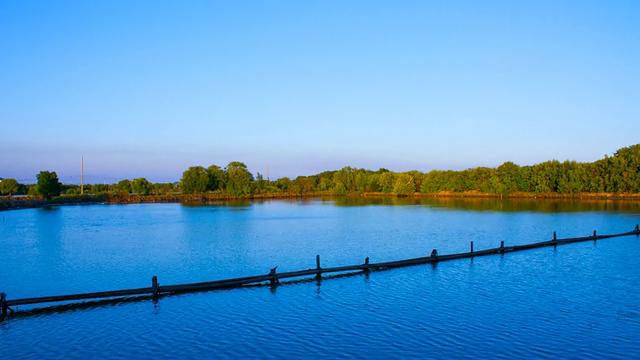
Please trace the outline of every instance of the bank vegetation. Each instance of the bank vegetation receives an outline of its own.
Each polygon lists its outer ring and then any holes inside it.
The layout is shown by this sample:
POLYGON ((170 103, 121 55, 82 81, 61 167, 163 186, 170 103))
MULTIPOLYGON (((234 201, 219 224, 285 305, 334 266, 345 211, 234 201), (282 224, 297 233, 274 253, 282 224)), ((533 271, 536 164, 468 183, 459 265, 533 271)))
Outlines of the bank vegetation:
POLYGON ((315 175, 269 180, 259 173, 254 176, 243 162, 233 161, 223 168, 217 165, 203 166, 193 166, 184 171, 180 181, 175 183, 152 183, 143 178, 125 179, 113 184, 87 184, 82 189, 77 185, 59 183, 55 172, 43 171, 37 175, 38 184, 20 184, 13 179, 1 179, 0 184, 0 209, 37 206, 44 204, 105 202, 110 203, 173 202, 206 202, 229 199, 249 199, 324 196, 375 196, 418 197, 425 196, 476 197, 543 198, 605 198, 640 199, 640 144, 618 149, 614 154, 592 162, 585 162, 549 160, 535 165, 520 166, 512 162, 506 162, 495 168, 479 167, 459 171, 445 170, 395 172, 382 168, 374 171, 347 166, 339 170, 325 171, 315 175))

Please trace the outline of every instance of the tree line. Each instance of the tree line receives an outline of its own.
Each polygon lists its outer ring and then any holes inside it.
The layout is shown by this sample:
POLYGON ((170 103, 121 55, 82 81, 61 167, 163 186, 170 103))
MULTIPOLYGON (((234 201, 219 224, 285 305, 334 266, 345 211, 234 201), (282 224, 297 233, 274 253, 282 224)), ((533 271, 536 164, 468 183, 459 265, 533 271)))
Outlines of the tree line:
MULTIPOLYGON (((184 171, 179 183, 152 183, 143 178, 121 180, 116 184, 103 184, 85 185, 84 192, 90 194, 150 195, 183 194, 213 194, 232 197, 246 197, 273 194, 296 196, 319 194, 342 195, 372 193, 400 196, 410 196, 415 194, 452 193, 472 193, 502 195, 527 194, 558 194, 603 193, 633 194, 640 193, 640 144, 619 149, 611 156, 589 163, 552 160, 529 166, 520 166, 512 162, 506 162, 496 168, 478 167, 459 171, 447 170, 434 170, 424 173, 417 171, 395 172, 382 168, 376 171, 356 168, 348 166, 339 170, 327 171, 312 176, 299 176, 294 179, 284 177, 273 181, 267 180, 259 173, 254 177, 243 162, 233 161, 223 168, 215 164, 207 167, 193 166, 184 171)), ((43 171, 37 175, 38 183, 24 186, 13 179, 3 179, 0 183, 0 193, 6 195, 18 194, 39 195, 47 199, 61 194, 72 195, 80 194, 79 185, 60 185, 55 172, 43 171)))
MULTIPOLYGON (((56 172, 42 171, 36 175, 37 183, 27 185, 18 183, 15 179, 6 179, 0 180, 0 195, 10 196, 15 195, 39 196, 48 199, 62 195, 70 195, 68 196, 80 195, 81 191, 81 186, 74 184, 64 184, 60 183, 56 172)), ((83 186, 83 193, 89 195, 112 194, 133 194, 145 196, 153 194, 156 195, 163 195, 172 194, 179 190, 178 184, 170 183, 152 183, 144 178, 137 178, 132 180, 125 179, 113 184, 87 184, 83 186)))

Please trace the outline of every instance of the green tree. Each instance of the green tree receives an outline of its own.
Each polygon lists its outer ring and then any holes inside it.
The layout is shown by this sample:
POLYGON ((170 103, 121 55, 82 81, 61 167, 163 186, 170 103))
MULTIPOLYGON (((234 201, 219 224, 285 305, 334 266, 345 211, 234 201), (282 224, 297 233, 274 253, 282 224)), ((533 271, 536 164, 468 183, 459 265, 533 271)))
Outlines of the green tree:
POLYGON ((378 178, 378 182, 380 191, 384 193, 392 193, 395 183, 396 174, 392 172, 388 171, 386 171, 379 174, 378 178))
POLYGON ((536 191, 535 190, 535 185, 532 180, 533 176, 533 166, 523 166, 522 168, 521 166, 521 171, 523 183, 523 189, 522 191, 531 193, 536 191))
POLYGON ((318 183, 318 189, 321 191, 326 191, 331 189, 332 185, 332 181, 330 178, 326 177, 321 177, 318 183))
POLYGON ((228 181, 228 176, 226 172, 217 165, 212 165, 207 168, 208 182, 208 190, 215 191, 221 189, 225 189, 226 185, 228 181))
POLYGON ((520 191, 523 191, 524 187, 521 171, 519 166, 512 162, 505 162, 496 169, 498 178, 501 184, 499 188, 499 193, 508 195, 509 194, 520 191))
POLYGON ((61 185, 58 179, 56 172, 42 171, 37 175, 37 191, 39 195, 46 199, 50 199, 55 196, 59 196, 61 192, 61 185))
POLYGON ((149 195, 153 188, 152 184, 145 178, 135 178, 132 182, 132 191, 138 195, 144 196, 149 195))
POLYGON ((356 189, 356 171, 352 167, 348 166, 340 170, 335 172, 333 176, 333 189, 335 194, 341 195, 347 193, 354 193, 356 189))
POLYGON ((368 178, 367 185, 367 191, 374 192, 380 192, 381 190, 379 183, 379 179, 381 175, 382 174, 375 173, 371 174, 368 178))
POLYGON ((107 193, 109 190, 109 186, 105 184, 94 184, 91 188, 92 192, 95 194, 100 194, 107 193))
POLYGON ((305 195, 311 192, 311 191, 313 187, 313 182, 309 177, 305 176, 299 176, 293 181, 297 191, 300 195, 305 195))
POLYGON ((252 193, 257 194, 262 194, 267 192, 267 189, 268 183, 264 178, 262 174, 258 172, 256 175, 256 179, 252 184, 252 193))
POLYGON ((16 193, 16 194, 25 195, 27 194, 29 189, 29 185, 19 183, 18 186, 18 190, 16 193))
POLYGON ((116 186, 116 190, 120 193, 129 194, 132 192, 132 183, 131 181, 127 179, 123 179, 118 182, 116 186))
POLYGON ((345 195, 347 194, 347 190, 342 182, 337 182, 337 183, 333 185, 333 189, 332 190, 335 195, 345 195))
POLYGON ((75 187, 70 187, 63 191, 64 194, 67 195, 79 195, 80 193, 80 187, 78 186, 73 186, 75 187))
POLYGON ((493 174, 495 170, 490 168, 484 167, 480 167, 467 170, 468 174, 467 178, 469 183, 469 190, 473 190, 485 193, 491 193, 493 189, 492 184, 493 174))
POLYGON ((435 193, 445 191, 462 191, 462 187, 465 185, 461 175, 457 175, 455 171, 449 170, 447 171, 433 170, 424 175, 422 181, 421 192, 426 193, 435 193))
MULTIPOLYGON (((439 191, 438 185, 437 182, 437 174, 438 170, 433 170, 423 175, 422 184, 420 191, 422 193, 434 193, 439 191)), ((382 185, 382 180, 381 182, 381 187, 382 185)))
POLYGON ((173 193, 176 185, 172 183, 153 183, 153 191, 155 194, 159 194, 166 195, 173 193))
POLYGON ((29 184, 27 187, 27 195, 30 196, 37 196, 39 195, 38 188, 37 184, 29 184))
POLYGON ((236 161, 232 161, 227 165, 226 170, 228 178, 228 182, 226 185, 226 189, 229 195, 240 196, 250 194, 251 190, 251 183, 253 180, 253 175, 248 171, 247 167, 244 163, 236 161))
POLYGON ((287 177, 282 177, 284 178, 280 178, 275 181, 275 184, 277 191, 282 192, 289 192, 292 186, 292 181, 287 177))
POLYGON ((206 192, 209 186, 209 176, 207 171, 204 167, 200 166, 193 166, 183 172, 183 175, 180 183, 183 195, 184 194, 202 193, 206 192))
POLYGON ((422 185, 423 174, 420 172, 416 170, 411 170, 405 173, 412 177, 415 185, 414 188, 414 193, 420 189, 422 185))
POLYGON ((19 183, 14 179, 10 178, 7 178, 0 180, 0 194, 7 195, 11 195, 16 194, 19 190, 19 183))
POLYGON ((80 190, 80 189, 79 185, 71 184, 62 184, 61 187, 61 194, 70 195, 74 195, 79 194, 80 190))
POLYGON ((393 192, 395 195, 402 196, 408 196, 414 194, 416 188, 414 180, 412 176, 406 173, 400 173, 397 177, 394 185, 393 192))
POLYGON ((554 186, 550 178, 551 177, 550 170, 551 166, 549 161, 533 166, 530 180, 533 188, 533 191, 537 193, 545 193, 553 191, 554 186))
POLYGON ((358 170, 356 173, 355 180, 355 184, 356 192, 359 193, 363 193, 369 191, 368 187, 370 174, 363 170, 358 170))
POLYGON ((613 156, 609 157, 605 156, 605 180, 607 192, 630 193, 636 193, 640 191, 640 144, 623 148, 615 152, 613 156))

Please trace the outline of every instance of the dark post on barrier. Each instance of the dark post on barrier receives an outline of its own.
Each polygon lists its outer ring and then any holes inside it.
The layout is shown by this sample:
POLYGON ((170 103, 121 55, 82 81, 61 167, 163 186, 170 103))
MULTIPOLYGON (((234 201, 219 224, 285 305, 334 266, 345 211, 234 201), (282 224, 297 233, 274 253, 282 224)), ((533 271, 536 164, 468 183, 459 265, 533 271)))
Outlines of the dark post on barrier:
POLYGON ((553 235, 553 240, 556 241, 557 241, 556 233, 554 230, 553 235))
POLYGON ((6 294, 4 293, 0 293, 0 301, 2 316, 5 317, 7 316, 8 310, 8 306, 6 300, 6 294))
POLYGON ((366 257, 365 260, 364 264, 365 266, 363 270, 367 275, 370 271, 370 268, 368 267, 370 259, 368 258, 370 257, 366 257))
POLYGON ((156 298, 159 292, 159 287, 158 280, 157 276, 153 276, 152 278, 152 282, 153 296, 156 298))
POLYGON ((276 273, 277 266, 273 268, 270 271, 269 275, 271 276, 270 283, 271 286, 274 287, 280 284, 277 276, 276 273))
POLYGON ((470 241, 470 253, 473 253, 474 249, 474 245, 473 241, 470 241))
POLYGON ((317 269, 316 279, 319 280, 321 279, 322 275, 320 261, 320 255, 316 255, 316 271, 317 269))

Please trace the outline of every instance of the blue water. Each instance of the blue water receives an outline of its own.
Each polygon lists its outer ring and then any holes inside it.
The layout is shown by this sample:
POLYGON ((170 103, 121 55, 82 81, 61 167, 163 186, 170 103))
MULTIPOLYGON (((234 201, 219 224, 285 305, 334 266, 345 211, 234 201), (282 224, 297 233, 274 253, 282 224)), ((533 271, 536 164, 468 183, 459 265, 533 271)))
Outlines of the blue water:
MULTIPOLYGON (((84 307, 7 318, 0 323, 0 354, 16 358, 302 358, 640 358, 640 274, 637 269, 640 252, 640 239, 632 236, 508 254, 412 267, 348 277, 283 285, 277 288, 257 287, 164 297, 155 302, 148 300, 84 307)), ((266 273, 276 265, 279 271, 313 268, 318 253, 324 267, 362 263, 367 256, 374 262, 428 255, 434 247, 441 254, 468 251, 471 240, 476 250, 500 245, 522 244, 550 239, 554 230, 559 237, 588 236, 595 230, 600 234, 630 231, 640 220, 640 213, 633 207, 598 208, 542 210, 495 211, 496 207, 440 206, 436 204, 339 206, 333 201, 314 200, 301 202, 278 201, 204 206, 174 204, 72 206, 48 209, 31 209, 0 213, 0 291, 8 294, 8 299, 150 286, 152 275, 157 275, 161 284, 203 281, 266 273)))

